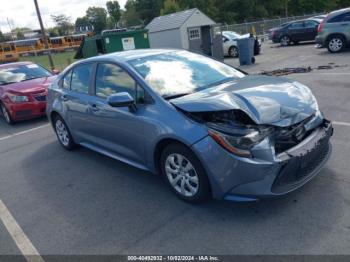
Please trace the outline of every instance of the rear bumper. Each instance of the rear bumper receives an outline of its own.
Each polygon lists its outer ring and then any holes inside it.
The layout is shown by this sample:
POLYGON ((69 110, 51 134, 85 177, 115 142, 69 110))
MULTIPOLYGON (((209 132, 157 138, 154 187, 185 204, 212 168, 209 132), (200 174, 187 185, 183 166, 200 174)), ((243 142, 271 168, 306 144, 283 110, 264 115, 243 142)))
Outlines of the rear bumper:
MULTIPOLYGON (((213 141, 209 137, 194 145, 194 149, 201 160, 208 174, 211 185, 214 198, 241 201, 253 201, 258 199, 279 196, 287 194, 299 188, 305 184, 318 174, 327 161, 331 154, 331 149, 330 138, 333 133, 333 128, 330 122, 324 120, 324 123, 319 127, 302 142, 295 147, 277 156, 273 157, 268 161, 251 158, 240 158, 228 153, 213 141)), ((274 155, 274 150, 272 150, 270 155, 274 155)))
POLYGON ((315 39, 316 45, 317 45, 321 47, 324 47, 325 45, 324 37, 319 35, 318 36, 317 35, 315 39))
POLYGON ((9 103, 5 104, 5 105, 8 110, 10 114, 12 119, 15 121, 25 120, 40 117, 46 114, 46 102, 28 102, 24 103, 9 103))

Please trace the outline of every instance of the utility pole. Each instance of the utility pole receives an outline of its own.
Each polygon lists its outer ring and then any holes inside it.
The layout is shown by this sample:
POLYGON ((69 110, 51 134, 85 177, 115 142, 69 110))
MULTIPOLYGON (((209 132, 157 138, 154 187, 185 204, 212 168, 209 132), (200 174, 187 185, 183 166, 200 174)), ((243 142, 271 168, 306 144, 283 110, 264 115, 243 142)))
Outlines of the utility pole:
POLYGON ((40 11, 37 0, 34 0, 34 2, 38 18, 40 26, 44 41, 45 49, 46 49, 48 53, 48 57, 51 69, 52 70, 54 69, 54 65, 53 60, 51 54, 51 50, 49 49, 49 45, 45 30, 42 20, 40 11))
POLYGON ((9 27, 12 40, 13 42, 15 40, 13 35, 12 28, 9 18, 7 18, 7 22, 9 27))
POLYGON ((288 15, 288 6, 289 0, 285 0, 285 16, 287 19, 288 15))

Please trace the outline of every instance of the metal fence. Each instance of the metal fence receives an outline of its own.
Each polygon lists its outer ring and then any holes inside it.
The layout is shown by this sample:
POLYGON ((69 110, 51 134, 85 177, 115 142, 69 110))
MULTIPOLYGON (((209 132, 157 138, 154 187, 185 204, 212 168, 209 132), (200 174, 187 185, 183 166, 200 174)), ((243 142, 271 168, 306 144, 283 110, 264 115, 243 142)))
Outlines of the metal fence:
POLYGON ((266 20, 264 19, 260 21, 241 23, 242 24, 225 25, 221 26, 222 31, 233 31, 241 34, 254 33, 255 35, 262 36, 267 36, 269 29, 271 29, 275 27, 277 27, 287 22, 298 20, 305 19, 319 15, 321 15, 324 13, 313 13, 315 14, 310 14, 306 15, 289 17, 273 19, 266 20))

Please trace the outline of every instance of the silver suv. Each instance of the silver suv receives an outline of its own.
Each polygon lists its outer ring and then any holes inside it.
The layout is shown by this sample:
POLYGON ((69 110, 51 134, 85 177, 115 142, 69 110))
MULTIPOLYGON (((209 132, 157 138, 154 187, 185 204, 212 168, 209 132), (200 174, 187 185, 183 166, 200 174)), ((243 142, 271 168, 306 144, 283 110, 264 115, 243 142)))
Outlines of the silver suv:
POLYGON ((327 47, 330 53, 335 53, 343 51, 346 46, 350 46, 350 7, 345 9, 338 10, 329 14, 318 27, 318 35, 316 38, 316 43, 323 47, 327 47))

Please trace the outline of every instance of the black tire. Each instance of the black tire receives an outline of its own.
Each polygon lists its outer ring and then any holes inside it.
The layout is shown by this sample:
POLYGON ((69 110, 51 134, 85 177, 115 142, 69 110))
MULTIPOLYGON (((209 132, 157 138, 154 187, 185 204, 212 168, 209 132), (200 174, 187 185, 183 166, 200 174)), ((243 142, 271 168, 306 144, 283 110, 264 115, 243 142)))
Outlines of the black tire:
POLYGON ((280 41, 280 45, 283 46, 289 46, 291 42, 291 41, 290 37, 287 35, 283 35, 282 37, 281 35, 280 41))
POLYGON ((237 47, 235 46, 231 46, 229 49, 229 56, 233 58, 235 58, 239 57, 239 52, 237 47))
POLYGON ((54 117, 53 122, 53 127, 57 136, 57 138, 61 146, 65 149, 69 151, 70 151, 76 148, 77 144, 75 143, 73 138, 71 134, 67 125, 61 116, 58 115, 54 117), (66 136, 65 139, 61 136, 66 136), (61 129, 60 130, 60 125, 63 128, 61 129), (64 130, 66 130, 66 133, 64 133, 64 130))
MULTIPOLYGON (((172 143, 166 147, 163 151, 161 155, 160 164, 160 169, 165 180, 172 191, 182 200, 191 203, 201 203, 207 201, 210 197, 210 184, 206 173, 200 161, 196 156, 190 149, 183 145, 176 143, 172 143), (166 169, 167 165, 173 162, 169 160, 176 155, 180 155, 184 157, 181 163, 178 160, 174 159, 175 163, 177 160, 177 165, 185 169, 188 163, 189 162, 194 169, 187 172, 188 176, 185 174, 180 175, 180 170, 177 174, 169 173, 166 169), (186 195, 179 192, 177 187, 182 187, 182 183, 184 183, 184 187, 187 189, 194 185, 190 178, 195 178, 196 182, 195 181, 197 191, 191 195, 186 195), (169 176, 172 176, 173 181, 177 181, 173 186, 170 180, 169 176), (176 180, 179 176, 181 179, 176 180)), ((185 193, 185 189, 183 192, 185 193)))
POLYGON ((10 125, 13 125, 14 123, 13 119, 12 119, 10 114, 6 108, 1 102, 0 104, 1 108, 1 112, 6 123, 10 125))
POLYGON ((332 37, 331 35, 327 41, 327 48, 330 53, 338 53, 343 51, 346 45, 346 41, 344 37, 341 35, 333 35, 332 37))
POLYGON ((299 41, 294 41, 293 44, 295 45, 299 45, 299 41))

